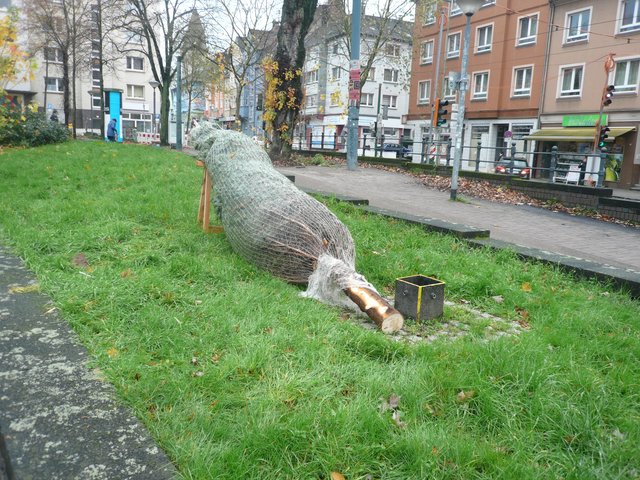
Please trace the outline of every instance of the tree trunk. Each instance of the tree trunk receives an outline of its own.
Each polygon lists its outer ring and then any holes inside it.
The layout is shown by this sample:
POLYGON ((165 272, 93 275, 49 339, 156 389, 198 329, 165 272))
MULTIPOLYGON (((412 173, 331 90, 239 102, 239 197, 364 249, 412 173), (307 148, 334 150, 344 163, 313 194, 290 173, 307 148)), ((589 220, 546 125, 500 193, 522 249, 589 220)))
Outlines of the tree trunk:
POLYGON ((63 107, 65 120, 65 125, 68 125, 72 117, 71 113, 70 100, 70 87, 69 64, 69 57, 68 53, 63 53, 63 76, 62 80, 63 84, 63 107))
POLYGON ((161 96, 160 105, 160 144, 163 146, 169 146, 169 130, 170 88, 170 79, 164 79, 160 89, 161 96))
POLYGON ((297 74, 304 66, 305 52, 304 41, 313 20, 317 5, 317 0, 291 0, 284 3, 282 8, 281 25, 278 32, 278 44, 276 54, 274 59, 278 66, 276 76, 280 81, 277 91, 285 95, 288 100, 283 108, 276 110, 276 116, 272 123, 271 145, 269 154, 272 159, 280 158, 287 159, 291 154, 291 139, 298 116, 302 97, 302 81, 301 76, 297 74))

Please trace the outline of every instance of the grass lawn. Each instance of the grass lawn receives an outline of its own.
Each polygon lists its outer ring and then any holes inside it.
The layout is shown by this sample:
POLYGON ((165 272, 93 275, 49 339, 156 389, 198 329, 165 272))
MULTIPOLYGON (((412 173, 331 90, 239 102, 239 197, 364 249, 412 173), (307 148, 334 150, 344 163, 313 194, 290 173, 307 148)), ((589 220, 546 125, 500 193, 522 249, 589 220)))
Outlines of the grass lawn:
MULTIPOLYGON (((460 241, 338 204, 329 205, 351 230, 357 245, 359 270, 384 293, 391 294, 396 277, 422 273, 447 281, 447 299, 521 324, 524 332, 495 338, 479 327, 464 336, 409 344, 366 329, 338 310, 299 296, 300 289, 258 270, 233 253, 223 234, 203 234, 195 222, 202 171, 185 155, 149 147, 87 142, 70 143, 27 150, 5 150, 0 156, 0 238, 22 256, 94 357, 93 362, 115 386, 122 401, 133 409, 187 479, 329 479, 334 471, 349 479, 597 479, 640 478, 640 304, 622 292, 598 283, 577 280, 547 265, 520 262, 513 253, 471 249, 460 241)), ((447 319, 465 315, 456 306, 448 306, 447 319)))

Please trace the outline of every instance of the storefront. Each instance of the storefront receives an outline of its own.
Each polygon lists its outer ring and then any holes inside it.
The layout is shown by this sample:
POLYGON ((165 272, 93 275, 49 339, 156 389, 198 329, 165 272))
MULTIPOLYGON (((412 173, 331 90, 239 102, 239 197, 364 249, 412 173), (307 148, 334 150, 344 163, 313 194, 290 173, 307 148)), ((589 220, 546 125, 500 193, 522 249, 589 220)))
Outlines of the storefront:
MULTIPOLYGON (((548 178, 549 173, 544 170, 550 168, 553 147, 557 147, 557 154, 556 161, 558 168, 566 170, 572 169, 583 161, 587 160, 585 183, 590 184, 597 182, 600 165, 599 151, 594 151, 597 115, 568 115, 563 118, 563 125, 559 127, 546 127, 536 131, 524 137, 527 140, 536 142, 534 164, 534 176, 538 178, 548 178)), ((607 151, 605 167, 605 176, 603 185, 621 188, 628 188, 638 181, 634 178, 638 165, 635 164, 637 143, 637 127, 632 125, 617 125, 609 123, 607 116, 603 114, 603 123, 610 129, 607 133, 606 145, 607 151)))

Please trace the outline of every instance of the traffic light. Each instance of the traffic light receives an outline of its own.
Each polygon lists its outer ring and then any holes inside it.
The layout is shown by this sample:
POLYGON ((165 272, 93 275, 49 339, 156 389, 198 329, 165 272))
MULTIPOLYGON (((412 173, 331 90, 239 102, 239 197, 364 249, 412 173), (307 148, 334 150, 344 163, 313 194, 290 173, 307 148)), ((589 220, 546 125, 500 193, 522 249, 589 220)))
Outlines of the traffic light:
POLYGON ((613 98, 613 94, 615 90, 615 86, 613 85, 608 85, 610 86, 606 87, 603 93, 602 100, 602 106, 604 107, 609 106, 612 102, 613 98))
POLYGON ((605 142, 608 137, 607 133, 610 131, 610 128, 605 126, 606 127, 601 127, 600 131, 599 132, 598 144, 598 148, 602 148, 605 147, 605 142))
POLYGON ((440 98, 436 98, 434 104, 432 119, 432 124, 433 128, 440 127, 446 124, 447 120, 445 117, 449 112, 444 107, 448 106, 449 102, 446 100, 441 100, 440 98))

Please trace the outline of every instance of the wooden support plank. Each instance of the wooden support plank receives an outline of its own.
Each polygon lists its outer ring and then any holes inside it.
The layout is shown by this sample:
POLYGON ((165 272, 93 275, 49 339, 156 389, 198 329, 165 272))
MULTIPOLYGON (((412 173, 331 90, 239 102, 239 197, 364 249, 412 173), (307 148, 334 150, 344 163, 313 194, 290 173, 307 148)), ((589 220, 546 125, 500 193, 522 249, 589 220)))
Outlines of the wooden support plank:
POLYGON ((210 226, 210 213, 211 201, 212 179, 205 165, 202 161, 196 161, 196 166, 202 168, 203 168, 203 175, 200 193, 200 199, 197 217, 198 224, 202 226, 203 231, 207 233, 221 233, 224 231, 221 225, 210 226))

